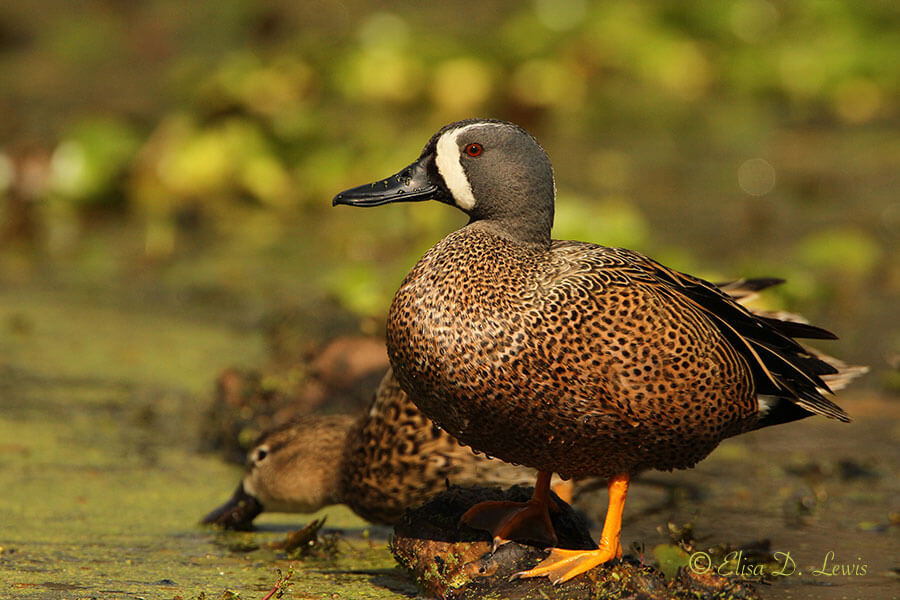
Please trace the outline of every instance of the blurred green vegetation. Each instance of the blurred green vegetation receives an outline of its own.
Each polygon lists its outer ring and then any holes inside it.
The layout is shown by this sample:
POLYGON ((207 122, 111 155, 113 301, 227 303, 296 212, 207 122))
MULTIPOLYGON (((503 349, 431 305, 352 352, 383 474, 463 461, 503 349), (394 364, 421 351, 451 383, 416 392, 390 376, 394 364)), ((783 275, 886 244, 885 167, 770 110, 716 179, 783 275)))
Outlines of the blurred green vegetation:
POLYGON ((334 192, 391 174, 411 161, 434 130, 451 120, 485 115, 516 121, 536 134, 553 157, 560 195, 555 235, 635 248, 679 268, 715 279, 759 275, 785 276, 790 283, 770 296, 771 305, 797 310, 841 334, 843 355, 884 368, 900 354, 900 129, 898 125, 900 14, 894 2, 732 0, 720 2, 537 0, 530 2, 261 2, 249 0, 149 0, 145 2, 44 0, 0 5, 0 276, 10 285, 72 285, 91 290, 183 289, 185 280, 212 305, 249 297, 265 308, 335 299, 375 330, 401 277, 425 248, 464 220, 446 207, 417 205, 362 211, 329 207, 334 192))

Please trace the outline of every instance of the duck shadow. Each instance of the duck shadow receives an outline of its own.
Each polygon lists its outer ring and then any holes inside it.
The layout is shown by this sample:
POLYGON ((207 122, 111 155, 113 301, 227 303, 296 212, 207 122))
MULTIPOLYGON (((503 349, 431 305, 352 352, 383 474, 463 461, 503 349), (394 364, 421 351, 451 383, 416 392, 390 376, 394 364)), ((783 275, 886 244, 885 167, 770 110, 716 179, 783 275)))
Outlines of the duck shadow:
MULTIPOLYGON (((394 529, 395 537, 407 537, 438 542, 453 543, 492 542, 490 532, 473 528, 460 521, 466 511, 479 502, 492 501, 527 502, 534 492, 532 487, 516 486, 505 489, 497 487, 468 487, 452 486, 419 508, 407 511, 394 529)), ((558 508, 549 514, 558 538, 558 547, 573 549, 592 549, 598 546, 591 536, 589 520, 552 492, 551 497, 558 508)), ((529 545, 542 549, 547 547, 546 541, 523 539, 529 545)))

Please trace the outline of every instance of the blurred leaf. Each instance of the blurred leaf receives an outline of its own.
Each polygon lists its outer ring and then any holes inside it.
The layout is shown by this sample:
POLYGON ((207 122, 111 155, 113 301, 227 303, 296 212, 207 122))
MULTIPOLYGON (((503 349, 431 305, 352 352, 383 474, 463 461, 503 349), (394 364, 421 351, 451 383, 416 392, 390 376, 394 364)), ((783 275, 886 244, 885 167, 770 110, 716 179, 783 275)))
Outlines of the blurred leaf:
POLYGON ((376 271, 363 264, 356 263, 343 266, 332 273, 326 281, 326 286, 346 308, 362 316, 378 315, 385 311, 388 306, 394 291, 386 289, 384 282, 379 279, 376 271))
POLYGON ((533 59, 520 64, 513 75, 511 92, 521 104, 543 107, 557 106, 571 108, 579 107, 584 101, 586 90, 581 72, 561 60, 543 59, 533 59))
POLYGON ((53 191, 78 204, 91 205, 108 201, 114 192, 121 176, 128 167, 140 143, 138 134, 123 122, 108 118, 82 119, 61 141, 54 152, 51 163, 51 187, 53 191))
POLYGON ((811 235, 804 239, 798 248, 799 258, 805 264, 812 267, 862 277, 870 275, 881 257, 881 251, 876 242, 864 233, 856 229, 844 228, 819 232, 811 235))
POLYGON ((480 114, 484 105, 490 97, 493 90, 493 74, 488 64, 475 57, 461 57, 445 61, 436 66, 431 87, 431 94, 433 102, 441 112, 459 116, 458 118, 473 114, 480 114))
POLYGON ((648 225, 636 207, 619 197, 608 197, 599 202, 589 202, 584 199, 561 193, 556 209, 554 232, 554 237, 561 239, 571 239, 589 241, 607 246, 622 247, 639 247, 645 244, 649 232, 648 225))
POLYGON ((203 130, 191 129, 182 137, 171 140, 172 144, 159 159, 158 172, 161 180, 169 189, 170 193, 177 196, 206 197, 217 194, 223 187, 231 172, 232 163, 227 142, 221 130, 203 130))

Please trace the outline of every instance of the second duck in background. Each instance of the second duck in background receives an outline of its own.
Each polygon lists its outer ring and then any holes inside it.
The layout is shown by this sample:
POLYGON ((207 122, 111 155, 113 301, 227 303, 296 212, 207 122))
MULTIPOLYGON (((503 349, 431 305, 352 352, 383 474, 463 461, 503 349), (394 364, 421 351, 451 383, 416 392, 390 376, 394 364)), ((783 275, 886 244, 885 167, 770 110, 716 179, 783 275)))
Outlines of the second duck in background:
MULTIPOLYGON (((330 505, 345 504, 361 517, 373 523, 391 525, 398 521, 406 508, 418 506, 451 485, 530 485, 537 471, 475 453, 435 426, 406 396, 389 370, 382 380, 366 413, 357 417, 346 415, 313 415, 297 418, 263 433, 248 453, 247 470, 235 493, 227 502, 207 515, 202 522, 230 529, 250 529, 254 519, 263 512, 311 513, 330 505)), ((554 489, 564 500, 571 501, 571 483, 556 479, 554 489)))

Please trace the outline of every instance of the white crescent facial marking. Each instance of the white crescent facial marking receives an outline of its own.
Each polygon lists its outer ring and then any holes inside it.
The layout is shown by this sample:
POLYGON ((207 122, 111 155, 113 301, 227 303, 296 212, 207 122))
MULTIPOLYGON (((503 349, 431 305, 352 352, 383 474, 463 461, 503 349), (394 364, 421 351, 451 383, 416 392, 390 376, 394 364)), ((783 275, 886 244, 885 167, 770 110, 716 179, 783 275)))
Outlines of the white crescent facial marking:
POLYGON ((457 205, 464 210, 471 210, 475 204, 475 200, 472 189, 461 163, 461 155, 457 140, 459 135, 468 129, 478 125, 468 125, 468 126, 446 132, 437 140, 435 163, 457 205))

